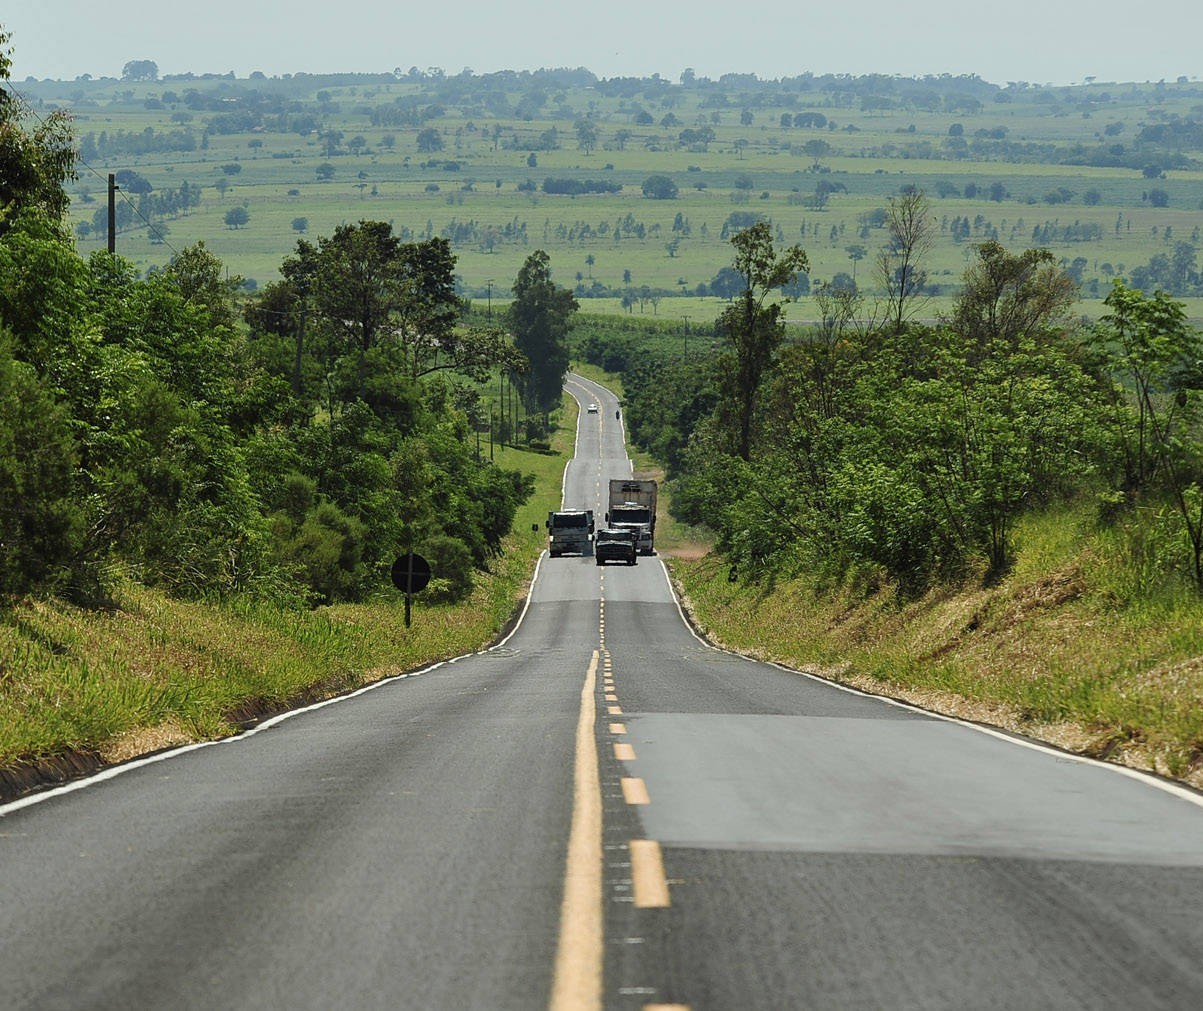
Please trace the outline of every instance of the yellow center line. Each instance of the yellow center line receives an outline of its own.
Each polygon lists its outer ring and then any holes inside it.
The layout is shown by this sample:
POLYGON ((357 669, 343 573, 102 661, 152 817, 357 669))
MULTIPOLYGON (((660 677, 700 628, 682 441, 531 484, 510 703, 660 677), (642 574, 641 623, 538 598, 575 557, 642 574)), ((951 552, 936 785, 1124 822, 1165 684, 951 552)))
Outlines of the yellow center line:
POLYGON ((617 705, 607 706, 607 715, 612 716, 618 716, 623 715, 623 711, 621 707, 617 705))
POLYGON ((604 924, 602 899, 603 889, 602 813, 597 751, 594 730, 596 714, 594 699, 598 652, 594 651, 582 689, 575 750, 574 801, 566 864, 560 928, 549 1009, 553 1011, 589 1011, 602 1008, 602 979, 604 924))
POLYGON ((609 724, 609 732, 616 735, 625 735, 627 731, 624 723, 613 722, 609 724))
POLYGON ((614 758, 620 761, 632 761, 636 760, 636 755, 633 746, 628 743, 613 743, 614 758))

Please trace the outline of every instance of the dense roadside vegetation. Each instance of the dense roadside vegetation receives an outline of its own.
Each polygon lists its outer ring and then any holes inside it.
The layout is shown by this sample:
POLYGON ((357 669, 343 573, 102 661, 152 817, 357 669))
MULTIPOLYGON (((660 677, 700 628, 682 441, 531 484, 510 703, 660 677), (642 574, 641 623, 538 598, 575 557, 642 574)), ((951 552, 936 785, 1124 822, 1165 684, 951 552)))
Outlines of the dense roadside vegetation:
MULTIPOLYGON (((533 253, 517 278, 502 326, 468 320, 454 284, 455 258, 442 238, 403 242, 387 223, 362 220, 296 246, 276 281, 253 296, 202 243, 189 247, 146 277, 108 251, 80 256, 66 227, 66 185, 75 171, 72 135, 65 116, 38 121, 8 89, 0 89, 0 769, 95 760, 129 738, 193 739, 228 732, 247 716, 361 683, 372 676, 479 647, 494 637, 513 611, 541 539, 511 532, 551 505, 567 450, 558 432, 566 323, 577 303, 551 282, 545 257, 533 253), (426 557, 433 570, 420 629, 398 628, 399 596, 389 581, 393 561, 412 550, 426 557)), ((0 85, 7 80, 8 50, 0 29, 0 85)))
POLYGON ((711 531, 716 550, 705 558, 674 559, 673 569, 700 625, 729 645, 906 697, 1203 782, 1202 568, 1203 524, 1203 343, 1174 299, 1114 282, 1102 320, 1084 327, 1075 313, 1074 285, 1046 250, 1008 251, 996 242, 979 243, 952 313, 933 326, 913 319, 928 211, 924 195, 910 192, 890 202, 889 240, 878 260, 888 298, 872 304, 823 288, 824 325, 797 333, 786 328, 776 302, 783 275, 805 260, 802 250, 776 250, 770 230, 756 225, 731 240, 746 290, 715 323, 709 345, 687 357, 682 346, 648 336, 641 345, 613 326, 578 326, 578 352, 596 365, 620 372, 631 440, 661 462, 675 518, 711 531))

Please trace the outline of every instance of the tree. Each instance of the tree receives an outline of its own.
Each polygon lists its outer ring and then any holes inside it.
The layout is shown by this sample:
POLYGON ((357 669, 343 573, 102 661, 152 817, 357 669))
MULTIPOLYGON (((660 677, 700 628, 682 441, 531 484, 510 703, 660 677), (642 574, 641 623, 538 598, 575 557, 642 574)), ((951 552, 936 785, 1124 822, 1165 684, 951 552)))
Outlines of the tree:
POLYGON ((237 206, 226 211, 224 218, 224 222, 228 229, 237 229, 247 224, 250 219, 250 214, 246 207, 242 206, 237 206))
POLYGON ((524 383, 528 406, 547 414, 560 402, 563 379, 570 362, 566 341, 571 315, 579 306, 569 289, 557 287, 552 280, 549 257, 545 251, 537 250, 529 256, 520 270, 513 287, 514 299, 507 311, 507 320, 515 338, 515 345, 529 360, 529 372, 524 383))
POLYGON ((134 82, 157 81, 159 76, 159 70, 157 64, 151 60, 134 60, 126 63, 122 71, 122 80, 134 82))
POLYGON ((878 256, 877 266, 878 280, 887 296, 887 320, 896 332, 900 332, 914 310, 914 303, 921 293, 926 280, 926 274, 921 265, 924 258, 931 250, 936 236, 936 226, 931 216, 927 198, 921 190, 909 189, 890 200, 886 215, 887 243, 878 256))
POLYGON ((575 128, 578 140, 578 148, 588 155, 596 148, 598 141, 598 133, 595 124, 588 120, 580 120, 575 123, 575 128))
POLYGON ((330 332, 342 343, 355 350, 358 360, 358 391, 363 392, 367 370, 367 356, 388 328, 391 311, 400 299, 401 280, 398 269, 400 243, 386 222, 362 221, 355 225, 342 225, 336 228, 332 236, 319 240, 312 293, 315 305, 330 332))
POLYGON ((303 216, 293 217, 291 224, 291 228, 296 232, 303 234, 308 230, 309 224, 308 218, 303 216))
POLYGON ((867 250, 865 246, 860 244, 853 244, 845 247, 845 251, 849 259, 853 265, 853 278, 855 280, 856 264, 867 256, 867 250))
POLYGON ((678 187, 670 176, 658 174, 647 177, 644 181, 641 188, 645 198, 661 200, 674 199, 678 196, 678 187))
POLYGON ((800 246, 792 246, 780 254, 774 249, 771 225, 761 220, 730 239, 736 250, 732 269, 742 277, 744 290, 737 302, 723 312, 716 323, 716 333, 728 342, 730 349, 726 356, 728 367, 719 369, 724 376, 724 395, 727 419, 737 430, 737 454, 745 461, 750 459, 752 429, 757 396, 762 378, 785 334, 782 304, 768 301, 770 294, 793 281, 799 272, 808 269, 808 257, 800 246))
MULTIPOLYGON (((0 236, 6 231, 19 213, 26 209, 37 209, 44 213, 47 219, 62 225, 71 200, 64 185, 75 178, 76 153, 68 114, 59 109, 40 117, 31 131, 23 127, 28 110, 23 98, 0 85, 0 236)), ((0 84, 9 81, 11 65, 10 35, 0 27, 0 84)))
POLYGON ((1184 411, 1190 400, 1180 389, 1180 379, 1197 369, 1203 350, 1199 335, 1187 322, 1183 306, 1160 290, 1149 296, 1115 278, 1105 304, 1109 310, 1094 328, 1090 344, 1100 356, 1104 370, 1113 378, 1112 400, 1116 438, 1120 451, 1120 490, 1132 497, 1144 491, 1159 472, 1163 471, 1174 446, 1184 435, 1184 411))
POLYGON ((418 133, 417 138, 417 148, 420 153, 433 153, 441 151, 444 147, 444 143, 441 135, 437 129, 433 127, 427 127, 418 133))
POLYGON ((1068 275, 1058 267, 1052 254, 1046 249, 1030 249, 1013 256, 996 240, 989 240, 977 246, 975 261, 965 270, 961 291, 953 313, 953 324, 959 333, 983 350, 996 340, 1014 348, 1022 336, 1033 336, 1050 327, 1066 324, 1069 311, 1077 297, 1076 286, 1068 275))

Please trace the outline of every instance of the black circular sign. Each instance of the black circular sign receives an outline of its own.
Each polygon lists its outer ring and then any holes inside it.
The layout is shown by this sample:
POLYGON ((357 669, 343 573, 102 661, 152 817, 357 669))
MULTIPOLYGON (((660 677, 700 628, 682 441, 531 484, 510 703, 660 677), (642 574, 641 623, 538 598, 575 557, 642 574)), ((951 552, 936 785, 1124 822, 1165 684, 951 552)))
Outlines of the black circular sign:
POLYGON ((415 554, 400 555, 392 566, 391 574, 393 583, 399 591, 410 593, 417 593, 426 587, 432 575, 432 571, 429 564, 422 556, 415 554))

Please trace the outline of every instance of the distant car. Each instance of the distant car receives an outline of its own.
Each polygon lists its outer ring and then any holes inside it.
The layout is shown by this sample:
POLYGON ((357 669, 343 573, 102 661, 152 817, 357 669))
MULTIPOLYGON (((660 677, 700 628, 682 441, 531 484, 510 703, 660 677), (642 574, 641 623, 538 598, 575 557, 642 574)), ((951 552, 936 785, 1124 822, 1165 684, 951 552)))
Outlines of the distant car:
POLYGON ((637 561, 637 545, 634 532, 623 529, 604 529, 595 534, 594 552, 597 565, 603 565, 609 561, 622 561, 629 565, 635 565, 637 561))
POLYGON ((597 414, 599 411, 599 405, 596 403, 592 403, 587 407, 587 412, 591 414, 597 414))

